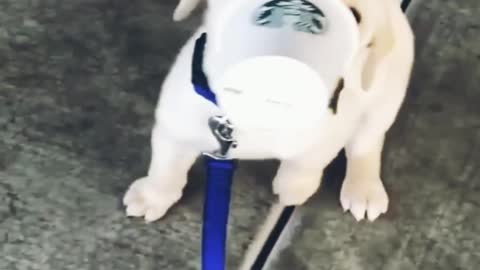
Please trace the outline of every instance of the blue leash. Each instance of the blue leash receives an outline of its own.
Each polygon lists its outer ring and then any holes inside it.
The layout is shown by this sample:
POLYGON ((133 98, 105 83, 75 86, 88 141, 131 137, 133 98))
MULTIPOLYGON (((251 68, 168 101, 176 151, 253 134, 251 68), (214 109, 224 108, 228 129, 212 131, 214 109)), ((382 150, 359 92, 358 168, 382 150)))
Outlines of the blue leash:
MULTIPOLYGON (((226 266, 226 249, 228 221, 232 182, 236 166, 236 162, 228 157, 228 151, 232 148, 236 147, 236 142, 232 137, 233 127, 226 117, 215 116, 210 119, 208 124, 213 134, 219 143, 220 149, 213 153, 204 153, 205 157, 207 172, 207 183, 204 206, 202 238, 202 270, 224 270, 226 266)), ((215 105, 218 105, 215 94, 211 90, 202 68, 203 60, 203 54, 206 42, 206 35, 204 32, 196 41, 193 57, 192 68, 192 81, 195 92, 215 105)))
POLYGON ((202 270, 224 270, 226 263, 226 249, 227 229, 232 181, 235 168, 235 164, 230 160, 217 160, 208 156, 206 159, 207 167, 207 188, 204 209, 202 247, 202 270))

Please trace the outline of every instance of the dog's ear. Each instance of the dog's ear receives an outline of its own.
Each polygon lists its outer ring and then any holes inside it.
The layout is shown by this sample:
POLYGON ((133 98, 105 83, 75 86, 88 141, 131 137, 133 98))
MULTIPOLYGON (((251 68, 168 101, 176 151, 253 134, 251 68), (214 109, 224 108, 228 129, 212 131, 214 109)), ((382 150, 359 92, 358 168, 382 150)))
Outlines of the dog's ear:
MULTIPOLYGON (((370 3, 376 2, 374 6, 363 5, 368 9, 360 9, 359 11, 363 18, 359 25, 361 33, 361 50, 365 50, 362 66, 359 71, 361 72, 360 80, 362 89, 367 91, 372 88, 377 80, 383 80, 386 75, 386 71, 391 63, 391 56, 398 42, 406 42, 399 39, 397 27, 399 17, 393 14, 395 8, 400 10, 400 6, 396 7, 394 1, 370 1, 370 3)), ((368 0, 359 0, 359 3, 363 1, 368 2, 368 0)))
POLYGON ((201 0, 179 0, 179 2, 174 12, 173 17, 174 21, 180 21, 186 19, 195 9, 199 4, 201 0))

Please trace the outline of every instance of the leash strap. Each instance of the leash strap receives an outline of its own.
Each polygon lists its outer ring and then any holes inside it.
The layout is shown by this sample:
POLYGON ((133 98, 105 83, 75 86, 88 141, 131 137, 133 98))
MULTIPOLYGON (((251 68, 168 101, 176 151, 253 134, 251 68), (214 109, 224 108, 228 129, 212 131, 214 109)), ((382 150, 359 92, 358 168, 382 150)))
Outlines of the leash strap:
MULTIPOLYGON (((233 127, 225 117, 214 116, 210 119, 208 124, 214 136, 220 144, 219 150, 212 153, 204 153, 207 172, 207 176, 206 191, 204 205, 202 237, 202 270, 224 270, 226 266, 226 252, 227 234, 231 189, 234 173, 236 166, 236 162, 228 157, 228 152, 231 148, 237 146, 231 135, 233 127)), ((207 79, 203 71, 203 57, 207 36, 204 32, 196 41, 193 57, 192 68, 192 82, 195 92, 217 106, 216 95, 212 92, 207 79)))
POLYGON ((202 270, 224 270, 226 265, 226 249, 228 220, 233 176, 235 168, 235 163, 231 160, 219 160, 206 156, 207 172, 207 188, 204 209, 203 234, 202 243, 202 270))

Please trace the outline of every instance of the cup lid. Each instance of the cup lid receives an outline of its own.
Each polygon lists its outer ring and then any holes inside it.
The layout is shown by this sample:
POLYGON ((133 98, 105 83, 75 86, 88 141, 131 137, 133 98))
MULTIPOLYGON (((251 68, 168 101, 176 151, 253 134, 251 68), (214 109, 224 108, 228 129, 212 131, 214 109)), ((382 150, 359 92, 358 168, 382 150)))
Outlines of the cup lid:
POLYGON ((328 92, 322 80, 314 70, 300 61, 291 58, 280 56, 261 56, 240 62, 229 69, 219 84, 221 87, 217 88, 216 94, 219 106, 237 128, 244 131, 269 132, 273 133, 280 132, 296 132, 315 128, 325 118, 328 105, 328 92))

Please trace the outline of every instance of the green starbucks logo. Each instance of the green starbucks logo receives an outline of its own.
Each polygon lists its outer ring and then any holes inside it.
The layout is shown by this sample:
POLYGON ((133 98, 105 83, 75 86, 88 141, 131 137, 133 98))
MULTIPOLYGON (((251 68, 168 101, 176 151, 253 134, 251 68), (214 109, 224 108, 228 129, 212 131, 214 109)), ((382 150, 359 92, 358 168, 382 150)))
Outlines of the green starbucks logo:
POLYGON ((311 3, 305 0, 273 0, 266 3, 260 7, 255 15, 255 24, 257 25, 275 28, 282 28, 286 22, 292 22, 294 30, 314 34, 321 34, 326 30, 327 24, 327 20, 325 14, 317 7, 311 3))

